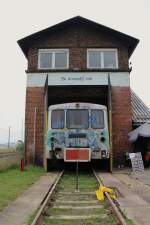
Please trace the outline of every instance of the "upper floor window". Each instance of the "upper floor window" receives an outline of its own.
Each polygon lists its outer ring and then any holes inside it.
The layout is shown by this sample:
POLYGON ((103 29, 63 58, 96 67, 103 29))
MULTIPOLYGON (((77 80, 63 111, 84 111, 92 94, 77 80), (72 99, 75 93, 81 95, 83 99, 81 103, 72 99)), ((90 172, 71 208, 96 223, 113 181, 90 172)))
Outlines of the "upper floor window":
POLYGON ((67 49, 41 49, 39 50, 38 63, 38 68, 41 69, 67 69, 69 65, 69 50, 67 49))
POLYGON ((87 68, 99 68, 101 69, 106 68, 110 68, 114 69, 118 68, 118 54, 117 49, 88 49, 87 52, 87 68))

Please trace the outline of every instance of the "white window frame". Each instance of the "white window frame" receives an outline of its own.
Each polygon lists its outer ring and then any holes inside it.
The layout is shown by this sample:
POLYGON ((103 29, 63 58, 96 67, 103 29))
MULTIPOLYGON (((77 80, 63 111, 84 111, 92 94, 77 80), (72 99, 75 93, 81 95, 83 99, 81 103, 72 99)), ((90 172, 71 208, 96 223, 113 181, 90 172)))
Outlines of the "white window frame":
POLYGON ((48 69, 52 70, 57 69, 57 70, 64 69, 68 69, 69 67, 69 49, 39 49, 38 52, 38 69, 46 70, 50 70, 48 69), (57 53, 61 53, 63 50, 66 54, 67 52, 67 63, 66 67, 55 67, 55 54, 57 53), (46 68, 40 67, 40 58, 41 54, 39 53, 51 53, 52 55, 52 67, 46 68))
POLYGON ((92 69, 118 69, 118 50, 114 48, 109 48, 105 49, 101 48, 91 48, 87 49, 87 68, 92 69), (111 67, 113 68, 108 67, 104 67, 104 52, 105 52, 107 51, 113 51, 115 52, 116 60, 116 66, 115 68, 111 67), (89 55, 90 51, 95 51, 96 53, 96 51, 101 53, 101 67, 91 67, 89 64, 89 55))

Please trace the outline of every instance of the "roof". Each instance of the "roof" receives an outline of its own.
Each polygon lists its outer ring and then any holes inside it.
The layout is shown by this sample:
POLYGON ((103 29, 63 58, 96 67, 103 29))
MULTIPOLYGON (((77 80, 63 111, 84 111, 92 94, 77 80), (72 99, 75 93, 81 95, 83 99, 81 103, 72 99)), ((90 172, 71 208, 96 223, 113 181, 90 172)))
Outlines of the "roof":
POLYGON ((132 113, 132 120, 134 125, 140 125, 144 123, 150 123, 150 110, 140 98, 131 90, 131 97, 132 113))
POLYGON ((129 141, 133 143, 136 141, 137 141, 137 140, 139 137, 148 138, 150 137, 150 123, 145 123, 143 124, 129 133, 128 134, 129 141))
POLYGON ((18 40, 18 43, 20 47, 27 58, 27 56, 28 50, 34 40, 41 38, 57 30, 65 28, 67 25, 71 26, 72 24, 81 23, 87 24, 92 26, 97 30, 99 30, 107 32, 111 35, 115 36, 116 37, 123 41, 124 43, 128 48, 129 57, 131 56, 139 41, 139 40, 126 34, 120 32, 105 26, 90 20, 80 16, 77 16, 70 19, 66 20, 62 22, 52 26, 40 31, 30 35, 22 39, 18 40))

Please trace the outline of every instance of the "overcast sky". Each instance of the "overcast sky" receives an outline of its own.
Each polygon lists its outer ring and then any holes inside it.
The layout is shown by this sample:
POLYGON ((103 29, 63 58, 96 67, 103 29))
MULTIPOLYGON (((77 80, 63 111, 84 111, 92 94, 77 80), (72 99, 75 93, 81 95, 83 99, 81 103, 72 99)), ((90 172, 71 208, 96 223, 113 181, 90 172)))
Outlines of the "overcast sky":
POLYGON ((150 36, 150 0, 68 0, 12 0, 0 0, 0 31, 1 29, 0 42, 1 49, 0 60, 1 69, 0 78, 0 142, 7 142, 8 136, 8 127, 11 126, 11 140, 13 141, 21 138, 22 120, 24 117, 26 76, 25 71, 27 64, 26 59, 17 44, 17 40, 62 21, 75 16, 80 15, 112 28, 140 39, 140 42, 132 56, 131 59, 133 70, 131 74, 131 87, 142 99, 150 107, 150 76, 148 68, 149 68, 150 36))

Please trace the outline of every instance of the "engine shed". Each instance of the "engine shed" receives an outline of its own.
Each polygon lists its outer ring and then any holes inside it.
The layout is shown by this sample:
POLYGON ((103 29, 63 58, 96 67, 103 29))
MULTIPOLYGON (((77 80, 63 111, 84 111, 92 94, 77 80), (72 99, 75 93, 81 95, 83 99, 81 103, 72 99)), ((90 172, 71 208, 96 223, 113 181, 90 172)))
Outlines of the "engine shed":
POLYGON ((45 152, 47 128, 47 112, 50 105, 72 102, 86 102, 100 104, 107 106, 109 111, 111 111, 112 119, 108 118, 112 132, 112 158, 113 166, 124 164, 125 158, 125 153, 132 151, 132 145, 129 143, 127 135, 132 129, 132 113, 130 83, 130 75, 129 60, 140 40, 92 21, 82 17, 78 16, 70 19, 28 36, 18 41, 18 43, 28 61, 28 67, 26 71, 27 80, 26 95, 25 128, 25 159, 27 164, 32 164, 34 161, 37 165, 46 166, 46 154, 45 152))

